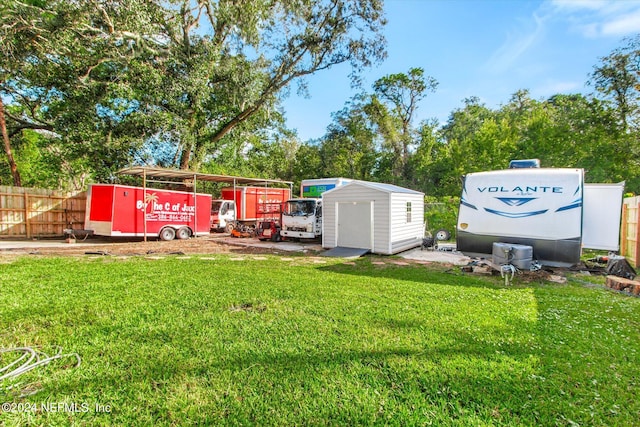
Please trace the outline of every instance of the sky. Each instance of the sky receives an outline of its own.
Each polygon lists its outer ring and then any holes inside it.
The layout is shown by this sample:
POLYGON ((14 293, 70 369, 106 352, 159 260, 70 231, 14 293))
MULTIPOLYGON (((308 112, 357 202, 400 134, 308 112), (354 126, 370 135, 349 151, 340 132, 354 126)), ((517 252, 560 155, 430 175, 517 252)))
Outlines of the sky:
MULTIPOLYGON (((417 110, 417 122, 434 118, 443 125, 453 111, 464 106, 464 98, 477 97, 488 107, 494 109, 508 103, 512 95, 519 90, 527 89, 533 99, 542 100, 559 93, 591 93, 593 89, 586 84, 594 66, 615 49, 626 45, 624 38, 640 34, 640 0, 384 0, 387 23, 384 32, 387 42, 388 57, 383 63, 365 71, 363 89, 370 94, 375 80, 390 74, 405 73, 416 66, 439 82, 436 91, 427 95, 417 110)), ((342 65, 319 72, 307 79, 308 97, 297 96, 294 89, 283 104, 289 129, 295 129, 301 141, 322 138, 332 120, 331 114, 340 110, 358 91, 350 87, 349 66, 342 65)))

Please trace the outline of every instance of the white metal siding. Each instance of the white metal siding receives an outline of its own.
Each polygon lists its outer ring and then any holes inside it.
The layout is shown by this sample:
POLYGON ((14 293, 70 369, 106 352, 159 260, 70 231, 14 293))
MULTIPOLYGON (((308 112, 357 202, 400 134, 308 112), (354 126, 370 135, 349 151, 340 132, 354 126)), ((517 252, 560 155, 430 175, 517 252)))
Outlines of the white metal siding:
POLYGON ((391 204, 392 208, 391 212, 390 247, 389 253, 395 253, 421 245, 424 232, 424 197, 420 194, 414 194, 394 193, 391 197, 391 204), (412 209, 411 214, 411 222, 407 222, 407 202, 411 202, 412 209))
POLYGON ((389 194, 384 192, 358 185, 351 185, 339 188, 329 193, 323 195, 323 247, 328 248, 332 248, 338 246, 336 207, 336 203, 353 202, 374 202, 373 222, 374 226, 373 235, 374 247, 372 252, 377 253, 386 253, 388 246, 388 236, 385 232, 389 227, 388 209, 389 203, 389 194))
POLYGON ((418 246, 422 242, 424 210, 424 201, 422 193, 395 193, 372 188, 355 183, 351 183, 323 195, 323 247, 328 248, 336 247, 338 243, 336 210, 338 203, 353 202, 373 202, 373 248, 372 252, 382 254, 392 254, 418 246), (412 223, 406 223, 406 201, 412 202, 412 223))
POLYGON ((336 215, 337 207, 335 202, 329 202, 325 199, 323 199, 322 210, 323 214, 322 227, 322 246, 325 248, 333 248, 337 246, 336 234, 337 232, 337 220, 336 215))

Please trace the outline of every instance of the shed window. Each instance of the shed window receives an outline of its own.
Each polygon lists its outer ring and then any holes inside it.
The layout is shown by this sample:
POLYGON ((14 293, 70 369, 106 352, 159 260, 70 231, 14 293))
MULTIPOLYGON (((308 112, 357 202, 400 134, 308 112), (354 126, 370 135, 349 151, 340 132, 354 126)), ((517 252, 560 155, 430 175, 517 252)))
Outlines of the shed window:
POLYGON ((412 202, 406 202, 406 222, 408 223, 412 222, 412 202))

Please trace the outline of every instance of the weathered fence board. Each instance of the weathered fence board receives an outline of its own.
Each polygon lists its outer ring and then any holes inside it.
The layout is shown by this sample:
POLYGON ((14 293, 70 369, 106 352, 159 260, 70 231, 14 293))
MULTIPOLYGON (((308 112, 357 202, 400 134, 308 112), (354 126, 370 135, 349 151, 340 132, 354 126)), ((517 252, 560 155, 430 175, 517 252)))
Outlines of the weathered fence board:
POLYGON ((64 234, 63 230, 69 228, 82 228, 84 221, 86 198, 86 192, 73 192, 69 193, 53 190, 18 187, 0 186, 0 237, 24 237, 28 238, 35 237, 60 236, 64 234))
POLYGON ((640 266, 640 196, 624 198, 622 214, 621 235, 621 254, 627 258, 634 267, 640 266))

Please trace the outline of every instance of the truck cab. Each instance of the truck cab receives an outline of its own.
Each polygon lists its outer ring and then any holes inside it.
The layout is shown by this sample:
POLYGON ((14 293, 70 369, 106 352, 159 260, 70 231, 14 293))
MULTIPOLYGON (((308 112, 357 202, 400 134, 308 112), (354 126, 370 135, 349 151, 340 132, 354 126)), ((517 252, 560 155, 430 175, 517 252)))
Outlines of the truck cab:
POLYGON ((327 191, 346 184, 354 180, 343 178, 320 178, 318 179, 306 179, 301 182, 300 191, 300 197, 296 199, 290 199, 284 205, 282 216, 282 225, 281 234, 286 238, 307 238, 311 239, 320 237, 322 234, 322 194, 327 191))
POLYGON ((236 213, 235 202, 232 200, 213 200, 211 208, 211 230, 220 231, 231 232, 234 228, 233 224, 236 219, 236 213))
POLYGON ((311 239, 319 237, 322 233, 322 200, 313 198, 300 198, 298 199, 291 199, 284 203, 282 214, 283 216, 283 223, 281 231, 282 235, 288 238, 306 238, 311 239))

